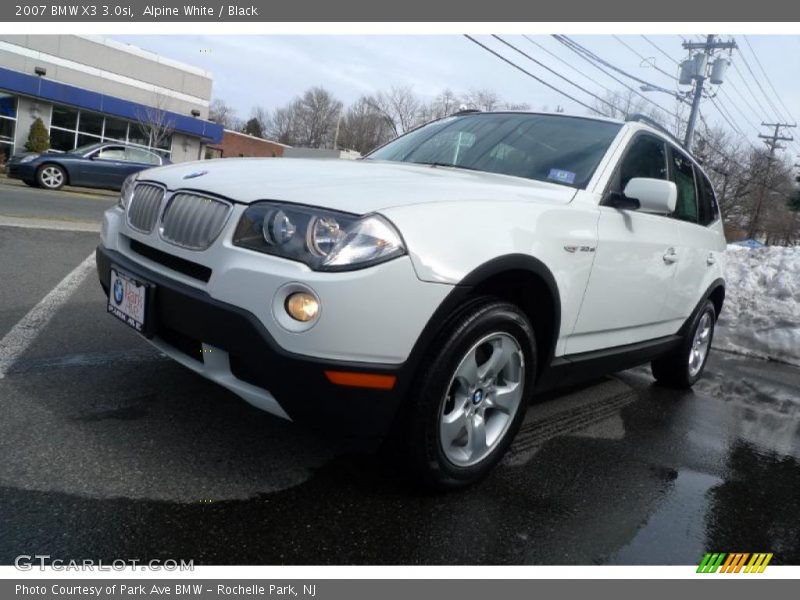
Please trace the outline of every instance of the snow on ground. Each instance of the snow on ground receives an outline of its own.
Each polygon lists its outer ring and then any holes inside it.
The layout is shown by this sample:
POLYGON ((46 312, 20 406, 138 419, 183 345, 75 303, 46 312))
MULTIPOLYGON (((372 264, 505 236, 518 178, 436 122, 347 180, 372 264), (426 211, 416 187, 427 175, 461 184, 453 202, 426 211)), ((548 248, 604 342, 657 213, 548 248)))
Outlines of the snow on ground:
POLYGON ((769 247, 752 250, 729 244, 727 255, 726 284, 726 297, 715 334, 714 346, 724 350, 787 362, 800 366, 800 248, 769 247))

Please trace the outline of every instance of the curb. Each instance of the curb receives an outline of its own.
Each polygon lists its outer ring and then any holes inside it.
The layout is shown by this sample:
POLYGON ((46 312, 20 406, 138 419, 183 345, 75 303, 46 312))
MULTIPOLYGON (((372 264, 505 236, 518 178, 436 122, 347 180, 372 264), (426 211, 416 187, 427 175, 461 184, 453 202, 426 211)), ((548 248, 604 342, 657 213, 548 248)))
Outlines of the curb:
MULTIPOLYGON (((111 190, 70 186, 66 185, 57 192, 74 193, 94 196, 111 199, 118 197, 119 192, 111 190)), ((10 178, 4 173, 0 173, 0 184, 25 188, 33 190, 40 189, 30 187, 20 180, 10 178)))

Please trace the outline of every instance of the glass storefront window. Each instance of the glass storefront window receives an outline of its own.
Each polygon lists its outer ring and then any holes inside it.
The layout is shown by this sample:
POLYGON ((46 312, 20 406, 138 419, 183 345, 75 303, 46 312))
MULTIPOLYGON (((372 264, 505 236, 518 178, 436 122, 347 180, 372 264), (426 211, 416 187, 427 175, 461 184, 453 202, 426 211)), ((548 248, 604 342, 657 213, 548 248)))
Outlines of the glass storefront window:
POLYGON ((169 157, 171 150, 172 135, 158 142, 158 148, 152 147, 149 133, 140 124, 96 113, 79 111, 63 106, 53 106, 50 131, 51 141, 51 149, 59 151, 70 151, 79 146, 107 141, 116 141, 140 147, 156 152, 162 156, 169 157))
POLYGON ((51 149, 63 152, 69 151, 75 148, 75 141, 76 135, 74 131, 67 131, 54 128, 56 127, 51 127, 50 133, 51 149))
POLYGON ((5 142, 14 143, 15 121, 10 119, 0 119, 0 141, 5 142))
POLYGON ((81 112, 78 129, 82 133, 101 136, 103 131, 103 123, 104 117, 99 114, 87 112, 81 112))
POLYGON ((79 132, 77 139, 77 146, 82 146, 96 143, 100 143, 102 141, 101 137, 88 135, 79 132))
POLYGON ((51 126, 57 127, 65 129, 75 130, 77 126, 78 111, 70 109, 66 107, 58 106, 53 106, 51 122, 51 126))
POLYGON ((126 141, 128 132, 128 122, 121 120, 107 117, 105 121, 104 139, 107 139, 117 141, 126 141))

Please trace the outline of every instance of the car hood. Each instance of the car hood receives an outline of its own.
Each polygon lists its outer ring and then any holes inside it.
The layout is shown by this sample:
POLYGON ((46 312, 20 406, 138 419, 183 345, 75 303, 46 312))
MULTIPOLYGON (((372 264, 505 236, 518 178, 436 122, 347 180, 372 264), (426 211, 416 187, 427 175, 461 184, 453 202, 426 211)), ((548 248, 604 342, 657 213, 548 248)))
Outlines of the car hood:
POLYGON ((317 206, 357 214, 363 214, 391 207, 432 202, 481 200, 527 201, 531 200, 561 204, 569 202, 577 191, 569 187, 510 176, 453 168, 369 160, 265 158, 231 158, 183 163, 149 170, 142 173, 138 179, 163 183, 169 190, 188 189, 207 192, 247 204, 261 200, 273 200, 317 206))

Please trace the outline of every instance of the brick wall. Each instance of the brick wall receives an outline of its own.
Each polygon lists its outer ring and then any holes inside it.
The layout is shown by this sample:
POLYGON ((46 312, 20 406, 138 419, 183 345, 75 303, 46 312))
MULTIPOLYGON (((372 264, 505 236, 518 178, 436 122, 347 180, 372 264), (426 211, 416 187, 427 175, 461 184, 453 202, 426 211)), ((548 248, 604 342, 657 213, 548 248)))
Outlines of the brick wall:
POLYGON ((279 157, 283 155, 285 146, 271 141, 262 139, 232 131, 225 130, 221 144, 212 144, 208 145, 206 154, 207 158, 215 158, 220 157, 224 158, 235 157, 279 157))

